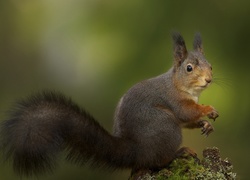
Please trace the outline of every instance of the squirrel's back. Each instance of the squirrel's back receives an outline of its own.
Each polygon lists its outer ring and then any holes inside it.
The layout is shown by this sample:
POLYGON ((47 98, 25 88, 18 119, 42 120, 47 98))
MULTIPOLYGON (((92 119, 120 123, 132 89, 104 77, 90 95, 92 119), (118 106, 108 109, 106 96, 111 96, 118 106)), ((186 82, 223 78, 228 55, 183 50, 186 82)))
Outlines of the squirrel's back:
POLYGON ((181 143, 182 136, 181 133, 181 128, 171 109, 171 103, 174 99, 174 95, 177 91, 172 83, 172 68, 168 72, 156 77, 138 83, 128 90, 128 91, 121 99, 117 107, 115 114, 114 131, 114 135, 120 137, 127 138, 135 140, 140 147, 140 154, 146 162, 148 158, 158 160, 167 158, 163 156, 167 156, 171 159, 173 159, 175 154, 181 143), (169 108, 169 111, 163 111, 161 107, 169 108), (168 152, 167 155, 163 152, 168 152))

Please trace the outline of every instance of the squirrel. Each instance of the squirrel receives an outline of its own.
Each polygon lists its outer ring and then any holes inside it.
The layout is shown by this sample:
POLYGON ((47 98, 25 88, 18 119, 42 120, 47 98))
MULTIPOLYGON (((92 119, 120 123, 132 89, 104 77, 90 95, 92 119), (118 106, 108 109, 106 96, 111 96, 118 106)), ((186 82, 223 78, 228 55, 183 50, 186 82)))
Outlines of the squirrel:
POLYGON ((195 153, 187 147, 180 148, 182 141, 182 128, 201 128, 202 134, 209 135, 214 129, 211 123, 207 120, 203 120, 203 116, 215 120, 218 116, 218 112, 211 106, 197 104, 200 93, 210 85, 212 81, 212 67, 205 58, 203 50, 202 41, 200 33, 195 34, 192 51, 187 51, 184 39, 180 33, 176 32, 172 35, 173 41, 173 47, 174 61, 173 66, 165 73, 138 83, 128 90, 120 100, 115 111, 113 131, 112 135, 107 131, 86 111, 75 103, 69 98, 58 92, 52 91, 43 91, 32 95, 25 99, 21 99, 14 104, 9 114, 9 118, 2 122, 0 132, 2 149, 4 158, 13 162, 13 168, 15 172, 22 176, 41 175, 54 170, 58 154, 62 151, 67 152, 66 159, 74 163, 82 165, 89 163, 97 166, 110 168, 114 170, 119 169, 128 168, 133 170, 142 169, 159 168, 164 167, 177 157, 185 152, 195 153))

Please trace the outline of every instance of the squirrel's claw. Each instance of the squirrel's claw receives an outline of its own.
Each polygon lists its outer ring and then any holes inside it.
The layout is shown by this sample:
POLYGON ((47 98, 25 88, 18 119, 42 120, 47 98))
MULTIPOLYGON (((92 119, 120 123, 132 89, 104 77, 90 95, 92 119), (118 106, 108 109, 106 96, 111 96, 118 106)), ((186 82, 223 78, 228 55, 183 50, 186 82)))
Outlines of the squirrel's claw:
POLYGON ((208 136, 208 135, 214 131, 214 129, 210 122, 206 121, 207 120, 202 120, 201 123, 201 128, 202 134, 201 132, 202 136, 204 134, 207 138, 208 136))
POLYGON ((219 118, 219 116, 218 112, 214 109, 206 116, 210 119, 213 119, 215 121, 218 116, 219 118))

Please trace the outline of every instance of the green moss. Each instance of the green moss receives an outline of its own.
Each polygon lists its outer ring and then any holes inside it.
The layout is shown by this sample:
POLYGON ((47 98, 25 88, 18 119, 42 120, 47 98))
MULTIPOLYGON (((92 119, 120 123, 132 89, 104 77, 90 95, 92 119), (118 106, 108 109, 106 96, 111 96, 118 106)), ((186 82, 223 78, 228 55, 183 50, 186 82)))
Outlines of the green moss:
POLYGON ((173 174, 173 175, 168 178, 171 179, 175 179, 179 178, 184 179, 196 179, 194 178, 198 175, 197 174, 204 172, 204 167, 198 164, 194 158, 192 157, 187 157, 187 159, 185 158, 179 158, 175 160, 170 164, 169 169, 173 174))
POLYGON ((219 180, 236 180, 236 173, 232 172, 233 168, 231 162, 227 159, 223 160, 221 159, 219 149, 215 147, 211 148, 206 148, 203 152, 203 159, 201 160, 188 155, 175 159, 168 167, 156 172, 149 171, 149 172, 143 175, 136 178, 131 177, 130 180, 138 179, 143 180, 167 180, 165 179, 172 180, 219 180))

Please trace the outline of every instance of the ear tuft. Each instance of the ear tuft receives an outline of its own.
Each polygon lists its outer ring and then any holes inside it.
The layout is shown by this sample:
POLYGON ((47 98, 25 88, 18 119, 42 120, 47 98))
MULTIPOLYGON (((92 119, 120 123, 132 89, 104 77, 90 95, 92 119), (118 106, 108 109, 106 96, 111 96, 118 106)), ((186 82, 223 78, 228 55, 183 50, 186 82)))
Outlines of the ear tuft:
POLYGON ((187 51, 184 39, 183 38, 180 33, 176 32, 174 32, 173 34, 172 32, 172 36, 174 45, 174 52, 175 64, 178 66, 180 66, 182 62, 186 59, 187 55, 187 51))
POLYGON ((203 50, 202 41, 201 34, 200 33, 196 33, 194 39, 193 46, 194 50, 202 53, 203 54, 204 54, 203 50))

